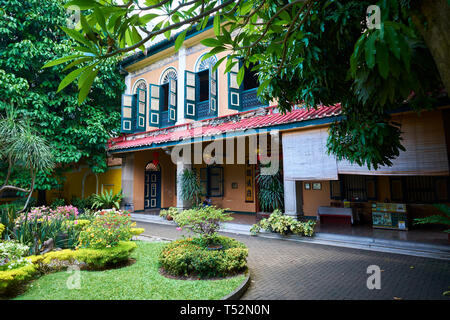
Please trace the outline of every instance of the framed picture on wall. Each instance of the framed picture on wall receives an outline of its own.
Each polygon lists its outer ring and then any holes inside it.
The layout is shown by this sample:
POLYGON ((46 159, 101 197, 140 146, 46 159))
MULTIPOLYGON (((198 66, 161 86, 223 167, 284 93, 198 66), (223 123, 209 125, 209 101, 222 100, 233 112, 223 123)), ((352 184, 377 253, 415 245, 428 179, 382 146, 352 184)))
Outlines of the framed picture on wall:
MULTIPOLYGON (((246 164, 245 173, 245 202, 254 202, 254 169, 253 165, 250 164, 246 164)), ((236 182, 236 186, 237 188, 237 184, 236 182)))
POLYGON ((311 184, 309 182, 305 182, 304 185, 304 189, 306 190, 310 190, 311 188, 311 184))
POLYGON ((313 187, 312 185, 313 190, 320 190, 322 189, 321 184, 320 182, 317 182, 313 183, 313 187))

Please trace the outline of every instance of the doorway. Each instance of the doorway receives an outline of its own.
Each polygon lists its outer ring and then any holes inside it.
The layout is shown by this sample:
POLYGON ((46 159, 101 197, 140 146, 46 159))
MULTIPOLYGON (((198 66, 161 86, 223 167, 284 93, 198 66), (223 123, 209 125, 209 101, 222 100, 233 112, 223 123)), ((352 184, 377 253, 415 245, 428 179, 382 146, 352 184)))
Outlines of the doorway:
POLYGON ((145 175, 144 202, 144 209, 157 209, 161 208, 161 169, 159 164, 155 166, 152 161, 146 166, 145 175))

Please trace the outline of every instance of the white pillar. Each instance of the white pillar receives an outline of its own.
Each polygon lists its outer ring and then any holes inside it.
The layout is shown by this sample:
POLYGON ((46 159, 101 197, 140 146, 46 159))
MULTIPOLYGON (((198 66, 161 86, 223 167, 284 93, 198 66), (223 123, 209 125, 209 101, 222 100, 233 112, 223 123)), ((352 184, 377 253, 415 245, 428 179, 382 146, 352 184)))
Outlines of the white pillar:
POLYGON ((177 120, 176 125, 185 123, 184 111, 185 99, 185 93, 184 95, 185 87, 185 81, 186 59, 186 49, 183 45, 178 52, 178 65, 177 88, 177 120))
POLYGON ((177 176, 177 185, 176 183, 177 191, 177 208, 180 209, 186 209, 190 207, 191 207, 191 203, 188 201, 184 201, 181 196, 182 192, 181 189, 180 177, 183 172, 185 169, 189 169, 192 167, 191 164, 186 164, 182 162, 184 161, 178 161, 177 164, 177 168, 176 172, 177 176))
POLYGON ((125 92, 125 94, 129 94, 133 93, 130 91, 132 90, 131 85, 131 76, 129 73, 126 77, 125 75, 125 82, 126 86, 124 94, 125 92))
POLYGON ((284 179, 284 202, 285 214, 291 216, 296 219, 297 219, 297 213, 296 192, 296 184, 295 180, 288 180, 284 179))
POLYGON ((134 154, 130 153, 125 155, 122 159, 122 186, 123 198, 121 204, 122 209, 125 209, 130 211, 134 211, 133 195, 134 171, 134 154))

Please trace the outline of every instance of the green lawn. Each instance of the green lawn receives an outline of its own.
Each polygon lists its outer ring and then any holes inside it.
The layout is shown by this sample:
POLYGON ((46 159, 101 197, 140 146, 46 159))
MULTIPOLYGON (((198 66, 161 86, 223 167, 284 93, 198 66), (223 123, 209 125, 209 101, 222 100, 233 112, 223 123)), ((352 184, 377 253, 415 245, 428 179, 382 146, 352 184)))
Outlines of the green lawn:
POLYGON ((169 279, 159 274, 157 261, 158 253, 164 244, 160 243, 138 242, 138 246, 131 257, 137 260, 135 264, 126 267, 104 271, 81 271, 81 289, 68 289, 66 283, 71 274, 65 271, 46 275, 38 279, 30 284, 26 293, 15 298, 18 299, 45 300, 49 299, 70 300, 85 299, 89 300, 96 299, 108 300, 131 299, 159 299, 163 300, 170 299, 220 299, 238 287, 244 279, 243 275, 221 280, 181 280, 169 279))

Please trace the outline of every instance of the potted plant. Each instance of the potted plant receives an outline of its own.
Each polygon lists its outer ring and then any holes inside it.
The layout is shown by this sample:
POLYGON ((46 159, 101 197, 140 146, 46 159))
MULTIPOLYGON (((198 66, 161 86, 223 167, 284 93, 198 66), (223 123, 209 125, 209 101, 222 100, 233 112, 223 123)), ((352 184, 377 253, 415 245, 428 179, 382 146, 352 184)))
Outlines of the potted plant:
POLYGON ((121 190, 118 194, 113 194, 113 190, 105 190, 100 194, 94 194, 92 197, 92 208, 95 209, 119 209, 120 207, 120 203, 123 198, 123 195, 121 190))
MULTIPOLYGON (((439 215, 435 215, 423 218, 418 218, 414 219, 414 224, 440 224, 448 226, 450 226, 450 206, 443 204, 434 204, 434 208, 435 207, 441 211, 444 215, 443 216, 439 215)), ((450 228, 443 231, 448 234, 448 239, 450 242, 450 228)))
POLYGON ((259 174, 256 178, 258 185, 259 190, 258 195, 258 199, 260 207, 263 212, 258 214, 263 218, 268 218, 273 211, 278 209, 282 211, 284 204, 284 189, 282 180, 280 172, 275 173, 277 174, 271 175, 265 175, 259 174))
POLYGON ((181 185, 181 196, 184 201, 189 201, 193 207, 199 207, 201 200, 201 187, 200 183, 199 178, 194 170, 190 169, 184 169, 179 178, 179 181, 181 185))
POLYGON ((173 219, 179 212, 178 208, 174 207, 170 207, 169 209, 165 209, 161 210, 159 216, 164 218, 169 221, 172 221, 173 219))

